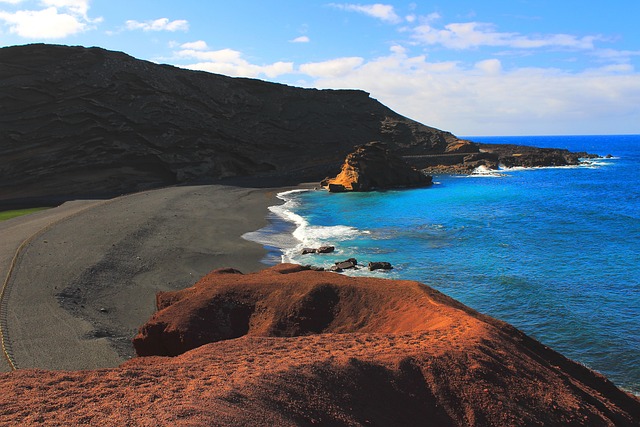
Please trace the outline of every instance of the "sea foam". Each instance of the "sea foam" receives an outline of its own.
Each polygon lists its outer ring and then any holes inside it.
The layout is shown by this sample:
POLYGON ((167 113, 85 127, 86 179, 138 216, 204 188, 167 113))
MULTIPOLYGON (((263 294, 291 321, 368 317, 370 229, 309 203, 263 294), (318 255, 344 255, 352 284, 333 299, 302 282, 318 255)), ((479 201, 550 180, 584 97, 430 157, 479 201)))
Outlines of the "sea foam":
POLYGON ((244 234, 243 238, 256 242, 281 252, 281 262, 287 262, 300 263, 299 256, 305 247, 316 248, 320 246, 329 244, 334 245, 338 242, 348 240, 356 236, 367 232, 353 227, 341 225, 325 226, 310 225, 306 219, 294 211, 301 206, 297 196, 301 193, 312 190, 299 189, 278 193, 276 197, 285 202, 280 205, 269 206, 269 211, 273 214, 268 217, 270 224, 262 229, 244 234))

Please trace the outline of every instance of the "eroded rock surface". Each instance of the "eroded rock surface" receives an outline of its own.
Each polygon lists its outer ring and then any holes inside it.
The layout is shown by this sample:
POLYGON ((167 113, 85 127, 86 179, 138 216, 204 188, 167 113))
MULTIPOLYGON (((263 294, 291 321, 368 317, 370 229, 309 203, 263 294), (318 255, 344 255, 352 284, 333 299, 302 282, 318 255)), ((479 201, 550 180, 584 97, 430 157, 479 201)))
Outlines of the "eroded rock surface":
POLYGON ((158 294, 158 311, 142 329, 135 345, 141 354, 175 354, 175 357, 137 357, 117 368, 75 372, 24 370, 0 375, 4 393, 0 393, 0 425, 150 425, 159 426, 312 425, 347 425, 528 426, 532 425, 607 426, 636 426, 640 416, 640 400, 616 387, 599 374, 569 360, 507 324, 478 313, 418 282, 376 279, 310 271, 301 266, 284 264, 254 274, 242 274, 234 269, 215 270, 187 290, 158 294))
POLYGON ((331 192, 360 191, 369 191, 377 189, 424 187, 432 184, 432 177, 427 175, 406 163, 403 159, 390 152, 387 145, 380 142, 375 141, 356 147, 354 152, 350 153, 345 160, 340 173, 334 178, 327 178, 320 183, 331 192))

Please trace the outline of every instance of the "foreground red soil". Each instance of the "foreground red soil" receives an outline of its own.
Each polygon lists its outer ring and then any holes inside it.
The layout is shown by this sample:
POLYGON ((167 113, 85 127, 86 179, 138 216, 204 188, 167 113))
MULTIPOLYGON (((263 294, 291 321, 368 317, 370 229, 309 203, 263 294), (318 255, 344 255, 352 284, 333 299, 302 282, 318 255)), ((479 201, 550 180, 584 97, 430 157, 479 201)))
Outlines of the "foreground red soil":
POLYGON ((138 357, 114 369, 72 372, 28 370, 0 375, 0 425, 192 425, 440 425, 639 425, 640 400, 620 390, 603 377, 567 359, 506 324, 480 314, 423 285, 413 282, 347 277, 336 274, 302 271, 299 266, 281 265, 259 273, 243 275, 224 270, 211 273, 190 289, 158 296, 159 311, 142 329, 134 343, 139 354, 177 355, 138 357))

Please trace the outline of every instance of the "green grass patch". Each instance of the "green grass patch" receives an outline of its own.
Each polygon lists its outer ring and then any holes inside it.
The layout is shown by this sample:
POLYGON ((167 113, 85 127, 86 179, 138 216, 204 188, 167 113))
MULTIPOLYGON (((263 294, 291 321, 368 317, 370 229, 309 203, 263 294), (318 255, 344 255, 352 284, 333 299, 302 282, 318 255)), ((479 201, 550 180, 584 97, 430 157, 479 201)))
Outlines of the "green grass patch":
POLYGON ((37 207, 39 208, 20 209, 16 210, 0 211, 0 221, 8 220, 9 219, 20 216, 44 210, 50 208, 46 207, 37 207))

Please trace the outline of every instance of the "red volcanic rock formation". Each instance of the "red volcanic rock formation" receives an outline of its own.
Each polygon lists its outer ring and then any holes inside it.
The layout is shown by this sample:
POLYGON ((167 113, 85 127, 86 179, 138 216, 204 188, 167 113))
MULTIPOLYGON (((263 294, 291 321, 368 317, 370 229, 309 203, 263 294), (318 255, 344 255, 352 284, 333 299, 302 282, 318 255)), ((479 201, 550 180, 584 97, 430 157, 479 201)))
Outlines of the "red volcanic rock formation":
POLYGON ((408 164, 401 158, 389 152, 387 145, 380 142, 375 141, 356 147, 355 151, 349 154, 346 158, 341 171, 335 178, 325 180, 320 184, 332 192, 357 191, 369 191, 375 189, 407 187, 420 187, 432 185, 432 177, 426 175, 408 164))
POLYGON ((480 314, 420 283, 369 278, 353 278, 331 273, 307 271, 303 267, 285 264, 246 276, 234 270, 216 270, 188 289, 158 295, 158 311, 142 329, 135 346, 141 354, 181 354, 175 357, 138 357, 114 369, 73 372, 20 371, 0 375, 4 393, 0 393, 0 425, 192 425, 344 425, 527 426, 532 425, 637 426, 640 419, 640 400, 620 390, 599 374, 571 361, 504 323, 480 314))

